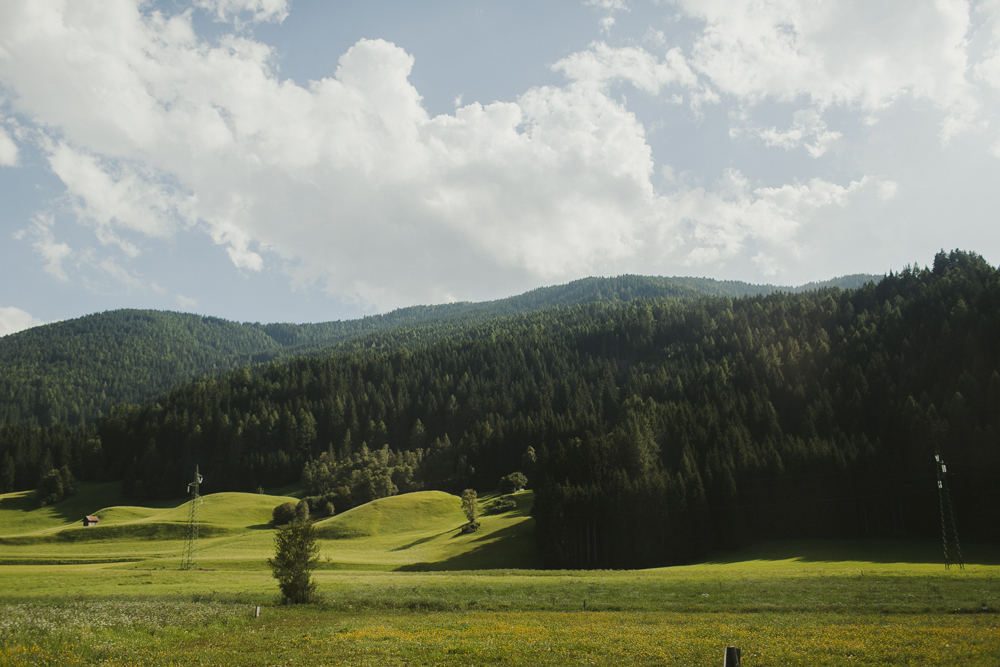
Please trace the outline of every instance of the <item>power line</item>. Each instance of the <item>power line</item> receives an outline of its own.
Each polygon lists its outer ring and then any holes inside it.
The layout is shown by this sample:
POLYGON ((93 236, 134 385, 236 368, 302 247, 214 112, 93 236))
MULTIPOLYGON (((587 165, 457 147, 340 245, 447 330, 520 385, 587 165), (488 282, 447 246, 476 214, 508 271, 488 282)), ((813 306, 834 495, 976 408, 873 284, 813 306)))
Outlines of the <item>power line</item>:
POLYGON ((959 568, 964 570, 964 562, 962 557, 955 518, 948 488, 946 475, 947 467, 939 454, 935 454, 937 482, 942 528, 942 536, 945 566, 949 570, 952 563, 949 552, 949 543, 953 542, 959 568))
POLYGON ((181 570, 193 569, 197 555, 197 546, 199 527, 199 507, 204 502, 200 494, 200 485, 204 478, 199 473, 198 465, 196 468, 193 481, 188 486, 188 490, 192 497, 189 506, 187 525, 187 536, 182 555, 181 570))

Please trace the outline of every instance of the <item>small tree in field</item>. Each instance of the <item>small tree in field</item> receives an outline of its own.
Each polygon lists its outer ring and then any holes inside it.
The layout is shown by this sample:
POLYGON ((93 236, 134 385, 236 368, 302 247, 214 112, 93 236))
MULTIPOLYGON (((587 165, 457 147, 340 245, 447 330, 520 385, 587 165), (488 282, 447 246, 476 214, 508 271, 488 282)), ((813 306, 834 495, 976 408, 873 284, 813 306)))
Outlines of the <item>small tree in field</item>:
POLYGON ((284 603, 295 604, 312 602, 316 594, 316 584, 311 577, 311 571, 318 562, 319 547, 314 526, 307 520, 296 519, 279 529, 275 537, 275 557, 268 559, 268 564, 272 570, 273 577, 277 579, 284 603))
POLYGON ((469 521, 462 529, 462 533, 471 533, 477 531, 481 524, 477 520, 479 512, 477 494, 474 489, 466 489, 462 494, 462 508, 469 521))
POLYGON ((520 472, 514 472, 502 478, 500 482, 500 490, 502 494, 511 494, 523 490, 526 486, 528 481, 525 475, 520 472))

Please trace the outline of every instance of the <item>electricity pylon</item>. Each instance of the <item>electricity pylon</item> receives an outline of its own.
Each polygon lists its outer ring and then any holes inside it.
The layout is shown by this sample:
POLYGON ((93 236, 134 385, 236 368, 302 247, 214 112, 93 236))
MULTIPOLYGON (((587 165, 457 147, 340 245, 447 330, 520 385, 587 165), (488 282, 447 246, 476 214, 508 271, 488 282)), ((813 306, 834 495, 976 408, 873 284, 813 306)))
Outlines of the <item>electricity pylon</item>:
POLYGON ((187 528, 187 536, 182 555, 181 570, 193 569, 197 554, 199 507, 204 502, 199 492, 203 477, 199 474, 199 470, 196 465, 194 479, 188 486, 188 490, 192 498, 189 505, 187 528))
POLYGON ((946 479, 947 467, 939 454, 935 454, 935 462, 942 528, 942 537, 946 569, 950 569, 952 562, 949 552, 949 543, 953 543, 956 556, 956 562, 960 569, 964 569, 964 562, 962 557, 955 518, 946 479))

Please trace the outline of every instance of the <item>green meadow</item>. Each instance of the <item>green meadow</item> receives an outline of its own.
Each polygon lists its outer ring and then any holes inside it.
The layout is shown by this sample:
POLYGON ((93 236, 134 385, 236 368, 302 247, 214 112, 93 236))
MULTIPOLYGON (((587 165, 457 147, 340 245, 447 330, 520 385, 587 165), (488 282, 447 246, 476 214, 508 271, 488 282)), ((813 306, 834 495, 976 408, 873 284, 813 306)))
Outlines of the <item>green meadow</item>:
POLYGON ((938 544, 887 540, 770 542, 716 555, 702 563, 640 571, 543 571, 532 540, 531 491, 517 494, 517 508, 503 514, 489 514, 494 495, 483 498, 482 529, 468 536, 459 531, 465 520, 458 497, 440 492, 422 492, 382 499, 316 523, 322 553, 315 577, 323 598, 317 605, 282 607, 265 560, 273 551, 272 508, 291 496, 232 493, 208 495, 200 506, 197 569, 179 570, 189 506, 180 502, 128 506, 118 494, 118 484, 81 484, 78 494, 55 506, 38 509, 32 492, 0 495, 0 665, 336 664, 365 665, 446 664, 720 664, 725 645, 741 646, 744 665, 999 665, 1000 656, 1000 550, 964 544, 965 568, 943 568, 938 544), (88 513, 101 517, 99 526, 83 528, 81 518, 88 513))

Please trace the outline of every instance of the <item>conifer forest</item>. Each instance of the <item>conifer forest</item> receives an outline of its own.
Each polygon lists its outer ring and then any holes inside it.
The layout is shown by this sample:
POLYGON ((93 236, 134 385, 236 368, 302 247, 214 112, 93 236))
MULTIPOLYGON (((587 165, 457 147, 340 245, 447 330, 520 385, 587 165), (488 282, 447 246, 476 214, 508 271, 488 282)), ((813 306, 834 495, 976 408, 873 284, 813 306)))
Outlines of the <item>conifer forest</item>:
POLYGON ((377 498, 423 489, 495 489, 509 474, 522 472, 534 494, 535 540, 548 567, 635 568, 686 562, 712 550, 761 539, 794 537, 941 536, 936 455, 947 462, 951 499, 963 540, 996 541, 1000 512, 1000 271, 972 252, 940 252, 929 267, 913 266, 846 287, 818 285, 801 291, 674 288, 639 277, 625 277, 516 301, 431 307, 331 325, 260 325, 144 311, 121 311, 76 321, 70 333, 51 324, 0 339, 0 492, 66 485, 68 493, 74 480, 121 481, 123 493, 137 499, 175 497, 197 464, 205 477, 203 494, 303 484, 313 510, 338 513, 377 498), (98 355, 81 342, 106 339, 98 355))

